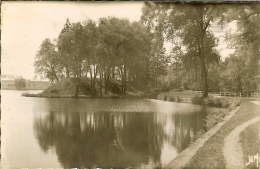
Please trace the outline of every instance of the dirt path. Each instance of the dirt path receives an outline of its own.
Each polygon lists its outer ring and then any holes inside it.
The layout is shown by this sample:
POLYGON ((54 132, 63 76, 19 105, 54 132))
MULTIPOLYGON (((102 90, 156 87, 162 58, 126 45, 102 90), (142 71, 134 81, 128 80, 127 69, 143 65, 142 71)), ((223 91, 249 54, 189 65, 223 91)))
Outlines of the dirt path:
MULTIPOLYGON (((239 136, 242 131, 245 130, 246 127, 259 121, 259 117, 256 117, 240 125, 230 132, 230 133, 224 140, 224 145, 223 152, 226 162, 226 169, 232 169, 237 168, 235 169, 244 168, 245 165, 243 161, 243 154, 241 146, 239 142, 239 136)), ((259 105, 260 105, 260 103, 258 102, 252 102, 259 105)))

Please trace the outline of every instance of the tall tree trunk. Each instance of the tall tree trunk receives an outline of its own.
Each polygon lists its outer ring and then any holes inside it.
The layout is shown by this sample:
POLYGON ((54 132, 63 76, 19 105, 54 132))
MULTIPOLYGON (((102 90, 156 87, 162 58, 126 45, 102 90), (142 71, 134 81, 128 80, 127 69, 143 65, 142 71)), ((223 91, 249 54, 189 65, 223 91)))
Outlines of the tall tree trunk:
POLYGON ((77 76, 76 78, 76 82, 75 91, 75 95, 73 95, 77 98, 78 98, 79 88, 80 80, 77 76))
POLYGON ((207 77, 207 73, 205 60, 204 45, 204 38, 206 31, 207 28, 209 24, 210 20, 207 21, 206 25, 203 24, 205 23, 204 16, 204 6, 202 6, 201 9, 200 13, 201 15, 200 29, 201 33, 199 38, 200 38, 199 52, 200 56, 199 55, 201 66, 202 85, 203 91, 202 98, 206 98, 208 95, 207 77))
POLYGON ((121 90, 123 94, 124 88, 124 80, 123 71, 122 67, 119 67, 118 70, 119 76, 120 74, 121 82, 121 90))
POLYGON ((113 66, 112 69, 112 79, 115 80, 115 66, 113 66))
POLYGON ((110 75, 110 68, 107 68, 106 72, 105 73, 105 94, 109 93, 108 92, 109 79, 110 75))
POLYGON ((100 94, 102 97, 102 75, 103 77, 102 73, 103 74, 101 70, 101 68, 99 68, 100 80, 100 94))
POLYGON ((69 78, 70 77, 69 72, 70 74, 69 70, 68 66, 67 68, 66 66, 66 78, 69 78))
POLYGON ((155 89, 157 92, 157 74, 156 72, 155 79, 155 89))
POLYGON ((204 98, 208 96, 208 92, 207 77, 207 73, 205 64, 205 60, 203 56, 201 58, 200 56, 201 66, 201 72, 202 78, 203 92, 202 97, 204 98))
POLYGON ((92 90, 93 84, 93 79, 92 70, 90 66, 89 65, 90 78, 90 84, 92 90))
POLYGON ((178 65, 176 61, 176 89, 178 89, 178 65))
POLYGON ((131 79, 131 73, 132 75, 131 69, 129 69, 129 74, 128 79, 129 83, 131 79))
POLYGON ((59 79, 56 74, 54 68, 52 66, 52 72, 54 73, 52 73, 57 82, 59 81, 59 79))
POLYGON ((125 95, 126 91, 126 77, 127 79, 126 70, 126 65, 124 65, 124 90, 123 92, 125 95))
POLYGON ((93 83, 92 87, 95 92, 95 86, 97 73, 98 67, 96 67, 94 72, 93 83))
POLYGON ((105 94, 107 94, 108 90, 107 76, 107 72, 104 72, 104 76, 105 90, 105 94))
POLYGON ((198 73, 197 66, 197 60, 196 58, 195 67, 195 80, 197 84, 198 78, 198 76, 197 73, 198 75, 197 71, 198 73))

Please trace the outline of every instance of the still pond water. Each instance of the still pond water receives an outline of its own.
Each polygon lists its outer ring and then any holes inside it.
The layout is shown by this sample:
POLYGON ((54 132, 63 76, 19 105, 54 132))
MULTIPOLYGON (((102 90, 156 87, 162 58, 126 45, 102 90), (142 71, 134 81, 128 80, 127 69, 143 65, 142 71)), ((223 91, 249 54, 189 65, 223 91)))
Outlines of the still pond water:
MULTIPOLYGON (((201 106, 184 103, 177 103, 148 99, 129 99, 95 98, 76 99, 68 98, 30 98, 20 96, 24 91, 3 90, 2 93, 2 164, 4 168, 45 168, 49 167, 56 168, 89 167, 160 168, 172 160, 179 153, 187 147, 194 134, 204 128, 205 122, 204 120, 209 109, 201 106)), ((31 93, 37 93, 40 91, 25 91, 31 93)))

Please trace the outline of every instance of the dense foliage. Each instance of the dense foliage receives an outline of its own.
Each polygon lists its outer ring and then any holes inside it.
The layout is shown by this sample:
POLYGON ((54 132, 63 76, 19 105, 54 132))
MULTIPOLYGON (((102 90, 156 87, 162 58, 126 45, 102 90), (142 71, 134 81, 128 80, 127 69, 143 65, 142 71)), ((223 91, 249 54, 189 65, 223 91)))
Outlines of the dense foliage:
MULTIPOLYGON (((68 19, 57 40, 51 41, 49 38, 44 40, 36 56, 35 67, 36 73, 42 73, 53 82, 58 81, 63 78, 69 78, 73 77, 76 85, 79 87, 81 85, 83 76, 91 79, 91 88, 95 93, 96 87, 96 81, 99 80, 100 88, 104 85, 105 93, 108 91, 111 80, 120 82, 122 93, 126 93, 127 84, 126 81, 134 81, 139 82, 147 86, 150 79, 150 64, 152 64, 151 53, 151 44, 153 35, 149 36, 147 34, 147 28, 139 22, 131 22, 126 19, 120 19, 113 17, 106 18, 100 18, 98 22, 88 20, 81 23, 70 23, 68 19)), ((76 97, 78 93, 78 88, 75 92, 76 97)), ((101 94, 102 96, 102 90, 100 90, 101 94)))
POLYGON ((226 91, 246 94, 244 93, 256 92, 259 82, 259 78, 256 78, 259 73, 259 64, 260 56, 259 37, 260 5, 256 4, 222 4, 216 5, 212 4, 154 3, 145 3, 141 20, 145 24, 153 31, 162 32, 166 42, 171 43, 172 47, 170 52, 171 58, 171 64, 168 68, 168 75, 160 79, 164 83, 163 87, 167 87, 173 89, 199 90, 203 91, 203 97, 207 96, 208 91, 213 92, 226 91), (233 54, 225 58, 221 57, 217 49, 220 44, 218 33, 226 30, 226 36, 225 40, 235 51, 233 54), (231 31, 228 27, 235 27, 236 30, 231 31))
MULTIPOLYGON (((121 19, 114 17, 109 17, 101 18, 97 21, 87 20, 83 22, 71 23, 67 20, 59 36, 56 40, 44 39, 36 56, 35 67, 36 72, 40 74, 44 74, 50 81, 55 82, 63 78, 69 78, 73 77, 78 87, 81 85, 83 76, 89 78, 91 82, 90 87, 94 94, 98 84, 100 89, 104 86, 104 92, 107 94, 111 81, 117 81, 120 85, 121 92, 125 94, 127 90, 127 84, 130 82, 136 82, 141 83, 151 90, 170 89, 201 90, 203 98, 207 97, 208 91, 213 92, 226 91, 240 93, 250 93, 258 91, 259 79, 259 66, 260 54, 259 37, 260 5, 256 4, 222 4, 218 5, 212 4, 158 3, 146 2, 143 7, 140 22, 131 22, 127 19, 121 19), (220 40, 217 34, 225 30, 226 36, 225 40, 236 52, 225 58, 221 57, 217 48, 220 44, 220 40), (237 29, 233 32, 226 29, 230 23, 237 29), (166 48, 167 44, 171 46, 169 50, 166 48)), ((74 93, 77 97, 78 88, 74 93)), ((101 96, 103 90, 99 90, 101 96)))

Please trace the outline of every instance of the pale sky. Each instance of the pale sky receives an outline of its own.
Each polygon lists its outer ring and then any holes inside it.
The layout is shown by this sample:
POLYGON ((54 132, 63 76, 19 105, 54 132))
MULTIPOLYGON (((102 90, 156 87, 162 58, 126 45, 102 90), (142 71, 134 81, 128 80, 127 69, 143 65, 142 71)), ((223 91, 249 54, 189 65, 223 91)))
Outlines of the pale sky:
POLYGON ((119 3, 111 2, 90 2, 86 3, 74 2, 27 2, 2 2, 2 44, 2 74, 12 74, 16 76, 22 76, 27 79, 32 79, 34 75, 34 69, 33 65, 35 56, 39 48, 42 41, 46 38, 52 39, 57 38, 65 23, 67 18, 69 18, 71 22, 80 22, 88 19, 97 20, 102 17, 113 16, 123 18, 127 18, 131 21, 137 21, 140 19, 143 2, 123 2, 119 3))
MULTIPOLYGON (((2 46, 2 74, 8 74, 18 76, 22 76, 27 79, 32 79, 34 75, 34 67, 33 65, 35 56, 43 40, 47 38, 53 39, 57 38, 65 23, 67 18, 69 18, 71 22, 80 22, 88 19, 97 20, 102 17, 113 16, 121 18, 127 18, 131 21, 138 21, 141 16, 141 9, 144 2, 70 2, 28 2, 24 1, 22 2, 2 2, 2 26, 2 38, 1 42, 2 46)), ((225 57, 229 55, 233 51, 225 48, 227 47, 222 41, 218 49, 219 49, 220 54, 225 57)), ((217 36, 224 36, 221 29, 217 36)))

